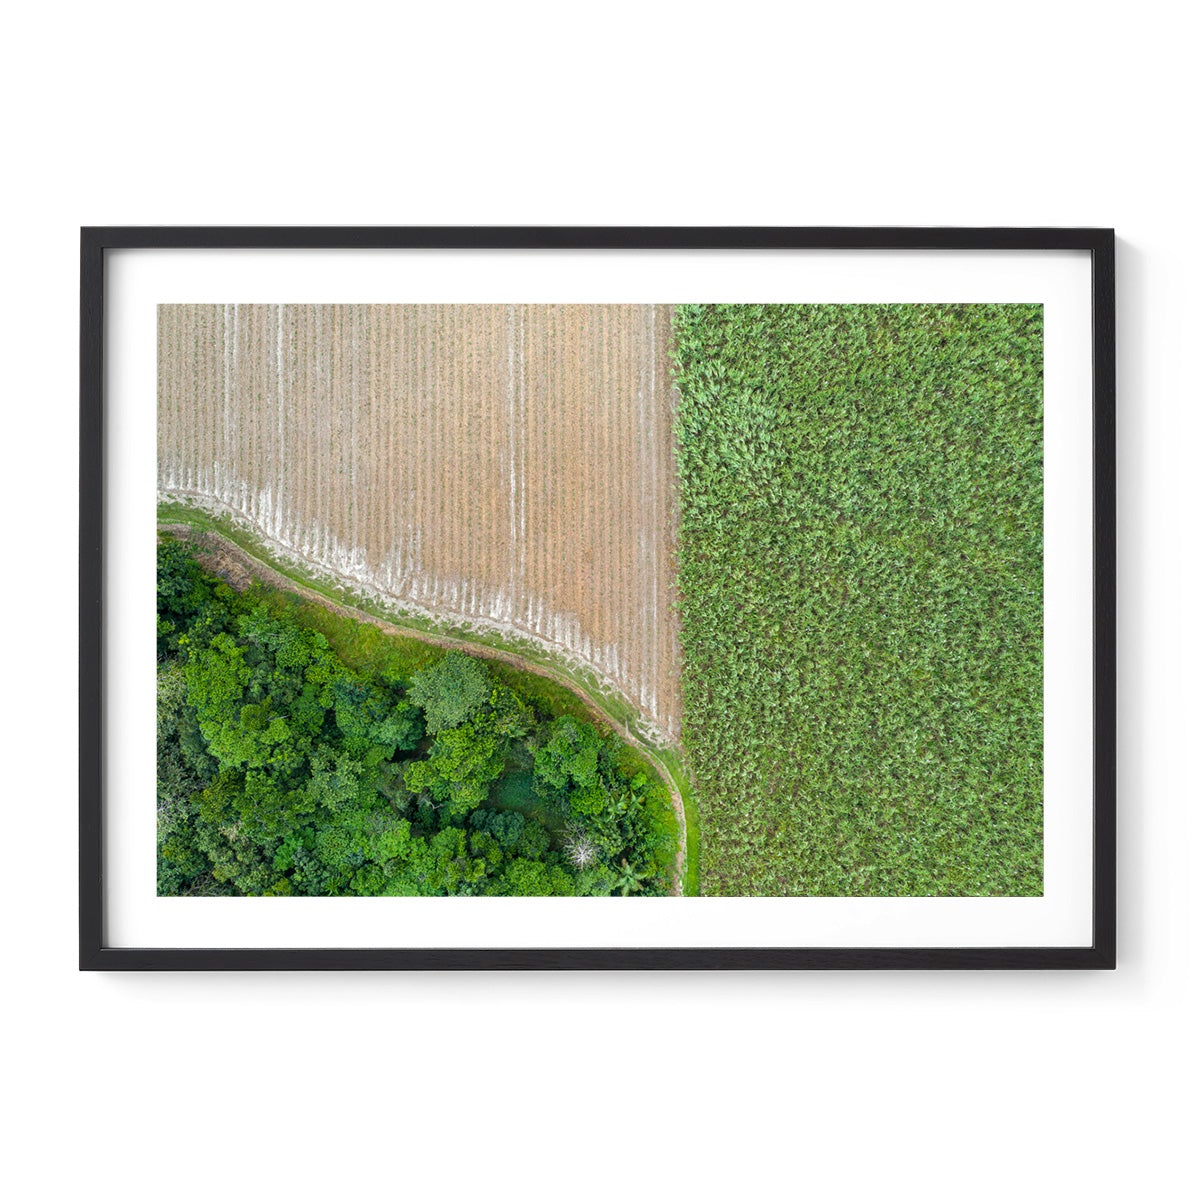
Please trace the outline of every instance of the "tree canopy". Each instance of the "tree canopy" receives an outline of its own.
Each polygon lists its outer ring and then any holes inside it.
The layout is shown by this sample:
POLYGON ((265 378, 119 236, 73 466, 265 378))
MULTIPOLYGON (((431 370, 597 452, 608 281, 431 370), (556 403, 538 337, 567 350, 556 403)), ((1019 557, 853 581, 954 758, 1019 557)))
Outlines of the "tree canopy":
POLYGON ((523 895, 659 895, 669 890, 677 843, 666 790, 625 758, 612 736, 495 677, 484 661, 454 650, 408 675, 347 666, 322 633, 301 623, 283 595, 255 585, 241 594, 204 571, 184 543, 165 538, 158 555, 158 888, 162 895, 523 895))

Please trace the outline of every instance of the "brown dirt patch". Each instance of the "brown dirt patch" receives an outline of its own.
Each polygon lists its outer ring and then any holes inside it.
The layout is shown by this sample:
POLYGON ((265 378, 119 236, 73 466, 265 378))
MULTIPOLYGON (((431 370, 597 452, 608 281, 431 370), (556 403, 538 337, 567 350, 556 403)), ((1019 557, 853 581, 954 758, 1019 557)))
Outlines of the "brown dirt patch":
POLYGON ((676 525, 668 307, 647 305, 229 305, 162 305, 159 310, 159 490, 238 516, 272 547, 362 589, 418 611, 470 621, 535 639, 593 670, 627 697, 660 736, 678 740, 680 708, 674 555, 676 525))

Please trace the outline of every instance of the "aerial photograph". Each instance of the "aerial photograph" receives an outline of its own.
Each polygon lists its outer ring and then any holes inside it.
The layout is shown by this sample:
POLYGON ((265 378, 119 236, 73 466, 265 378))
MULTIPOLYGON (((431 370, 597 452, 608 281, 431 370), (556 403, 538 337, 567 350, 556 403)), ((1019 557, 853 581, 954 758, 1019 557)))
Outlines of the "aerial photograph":
POLYGON ((159 896, 798 897, 1023 897, 1043 895, 1043 319, 1041 304, 224 304, 160 304, 157 316, 157 884, 159 896))

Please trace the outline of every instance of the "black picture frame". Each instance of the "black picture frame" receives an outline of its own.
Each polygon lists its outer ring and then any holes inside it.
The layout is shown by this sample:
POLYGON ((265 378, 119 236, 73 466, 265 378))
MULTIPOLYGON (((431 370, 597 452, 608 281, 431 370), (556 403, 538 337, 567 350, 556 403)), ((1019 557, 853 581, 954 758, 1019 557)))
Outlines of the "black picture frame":
POLYGON ((1115 231, 1101 228, 457 227, 163 227, 84 227, 81 232, 80 357, 79 680, 79 965, 82 970, 310 970, 947 969, 1109 969, 1116 966, 1115 642, 1115 231), (103 599, 105 516, 104 392, 105 256, 109 251, 132 248, 205 249, 783 249, 1087 251, 1092 269, 1093 693, 1093 839, 1092 942, 1091 946, 950 948, 940 947, 495 948, 465 949, 375 948, 124 948, 105 944, 104 812, 103 599))

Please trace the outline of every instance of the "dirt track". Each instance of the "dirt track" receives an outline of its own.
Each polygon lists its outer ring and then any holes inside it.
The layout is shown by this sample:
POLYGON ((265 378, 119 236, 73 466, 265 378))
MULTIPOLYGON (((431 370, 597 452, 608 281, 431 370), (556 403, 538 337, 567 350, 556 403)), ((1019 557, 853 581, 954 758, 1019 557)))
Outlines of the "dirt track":
POLYGON ((675 515, 669 307, 646 305, 230 305, 162 305, 159 310, 159 488, 162 495, 185 497, 241 518, 275 549, 406 607, 531 637, 588 666, 631 701, 658 735, 678 740, 680 707, 674 559, 675 515))
POLYGON ((255 579, 277 590, 292 592, 331 611, 380 628, 386 632, 465 652, 479 658, 500 661, 553 680, 569 690, 586 705, 595 718, 653 762, 669 792, 682 836, 676 859, 671 895, 681 895, 685 871, 687 824, 685 806, 668 770, 655 752, 609 716, 588 693, 563 673, 543 664, 534 663, 517 654, 467 641, 400 626, 368 613, 339 604, 289 578, 235 544, 213 532, 199 533, 188 525, 164 524, 159 526, 159 532, 169 533, 196 546, 200 563, 238 590, 244 590, 255 579))

